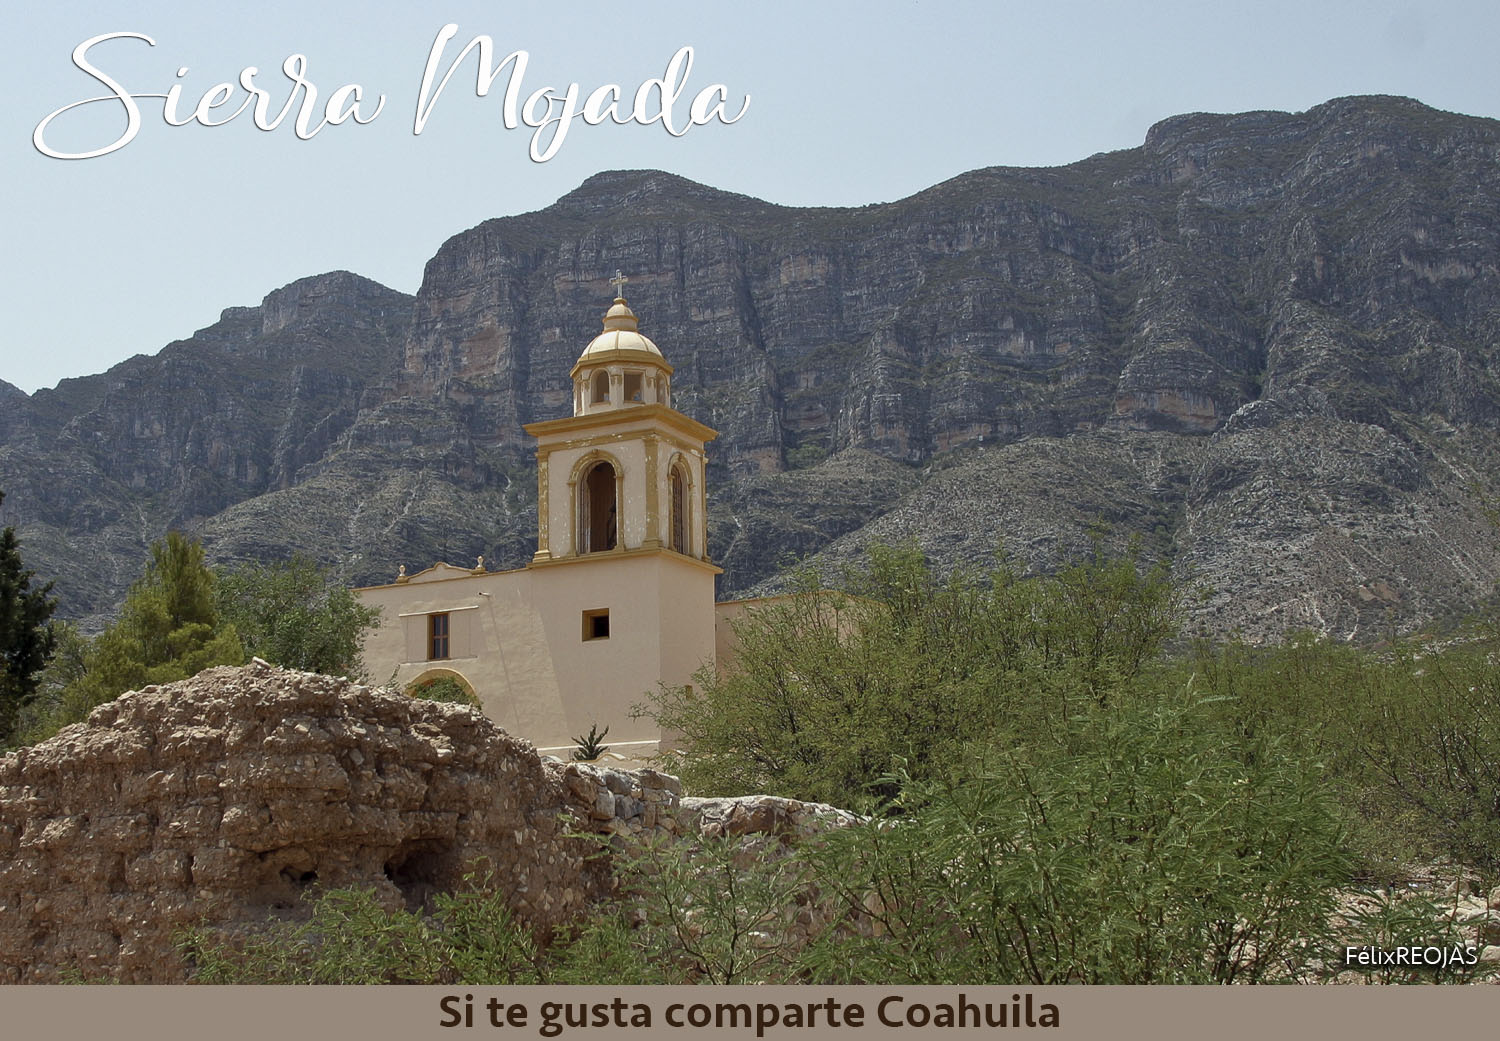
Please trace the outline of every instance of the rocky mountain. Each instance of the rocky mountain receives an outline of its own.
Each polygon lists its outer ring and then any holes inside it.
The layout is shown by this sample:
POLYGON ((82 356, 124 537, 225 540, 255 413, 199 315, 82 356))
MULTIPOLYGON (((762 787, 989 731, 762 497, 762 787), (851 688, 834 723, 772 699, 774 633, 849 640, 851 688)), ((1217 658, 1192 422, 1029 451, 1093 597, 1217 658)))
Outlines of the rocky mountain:
POLYGON ((1153 126, 1142 146, 1056 168, 975 170, 898 202, 852 208, 785 208, 650 171, 600 173, 543 211, 490 221, 450 239, 429 262, 415 300, 344 273, 305 279, 150 357, 19 400, 0 389, 0 486, 34 568, 56 577, 68 614, 107 611, 167 524, 195 529, 223 561, 311 550, 362 583, 443 558, 519 565, 534 547, 535 477, 523 423, 569 412, 568 371, 611 297, 609 275, 624 270, 630 304, 675 367, 676 406, 722 432, 710 447, 711 549, 724 568, 721 596, 768 588, 794 558, 833 568, 873 538, 916 537, 940 564, 981 563, 1000 545, 1030 568, 1050 568, 1084 551, 1101 521, 1117 544, 1133 533, 1196 589, 1194 625, 1263 639, 1303 626, 1368 639, 1464 611, 1494 591, 1500 546, 1491 506, 1500 491, 1500 124, 1383 96, 1334 100, 1302 114, 1180 115, 1153 126))
MULTIPOLYGON (((193 530, 228 507, 292 486, 315 470, 354 420, 371 385, 396 366, 410 321, 411 297, 341 271, 298 281, 267 296, 259 307, 229 307, 216 324, 151 356, 136 356, 97 376, 72 379, 32 395, 0 393, 0 488, 7 492, 0 523, 17 525, 26 563, 41 576, 56 577, 61 615, 85 618, 109 613, 144 565, 150 543, 174 526, 193 530)), ((274 553, 291 552, 291 544, 277 541, 274 553)))

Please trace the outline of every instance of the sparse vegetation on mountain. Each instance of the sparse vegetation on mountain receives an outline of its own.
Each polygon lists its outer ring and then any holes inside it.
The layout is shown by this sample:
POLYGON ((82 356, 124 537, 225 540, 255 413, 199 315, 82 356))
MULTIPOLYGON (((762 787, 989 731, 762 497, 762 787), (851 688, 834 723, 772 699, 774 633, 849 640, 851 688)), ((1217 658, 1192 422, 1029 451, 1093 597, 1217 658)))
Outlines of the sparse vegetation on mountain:
POLYGON ((146 539, 190 523, 217 561, 281 560, 296 549, 345 562, 353 583, 387 582, 397 568, 485 556, 493 569, 523 566, 536 548, 534 448, 521 425, 568 413, 567 374, 612 296, 608 278, 622 268, 632 308, 674 366, 674 405, 721 432, 710 448, 708 537, 725 597, 765 593, 792 560, 809 557, 830 576, 872 542, 917 538, 940 574, 982 560, 1002 537, 1025 573, 1054 570, 1088 549, 1087 526, 1102 512, 1115 530, 1114 550, 1137 533, 1147 555, 1213 592, 1188 604, 1189 627, 1269 643, 1306 628, 1368 643, 1474 610, 1500 571, 1482 505, 1499 494, 1500 316, 1500 124, 1393 97, 1350 97, 1296 113, 1182 114, 1154 125, 1139 146, 1048 169, 977 169, 891 203, 811 209, 777 206, 649 170, 601 172, 545 209, 451 231, 414 298, 342 271, 302 278, 242 308, 164 350, 32 395, 7 397, 0 423, 0 486, 48 488, 22 505, 16 520, 32 567, 55 580, 60 615, 97 630, 120 599, 146 539))

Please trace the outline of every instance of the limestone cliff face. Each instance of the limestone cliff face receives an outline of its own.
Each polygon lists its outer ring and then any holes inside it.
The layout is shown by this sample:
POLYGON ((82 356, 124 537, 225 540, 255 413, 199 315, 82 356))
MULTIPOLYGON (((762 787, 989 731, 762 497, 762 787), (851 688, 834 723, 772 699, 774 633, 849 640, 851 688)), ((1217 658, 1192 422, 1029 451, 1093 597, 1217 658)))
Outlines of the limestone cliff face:
MULTIPOLYGON (((1349 636, 1414 625, 1487 596, 1500 567, 1500 548, 1484 521, 1483 498, 1495 496, 1500 389, 1500 126, 1394 98, 1347 98, 1298 114, 1182 115, 1153 126, 1142 147, 1048 170, 976 170, 899 202, 854 208, 787 209, 650 171, 601 173, 542 212, 486 222, 447 241, 430 262, 408 317, 379 326, 402 338, 383 368, 372 359, 358 409, 297 442, 304 450, 251 465, 183 418, 180 430, 129 393, 78 380, 30 406, 87 436, 161 437, 189 457, 85 455, 77 471, 119 503, 141 498, 139 483, 166 476, 221 558, 261 555, 293 543, 312 547, 364 582, 443 557, 520 564, 532 548, 535 485, 522 423, 568 413, 568 369, 596 329, 616 268, 627 273, 630 304, 673 365, 677 407, 723 432, 711 448, 712 551, 727 567, 721 593, 740 592, 891 511, 947 565, 973 554, 979 533, 932 490, 983 449, 1042 479, 1045 466, 1075 508, 1054 515, 1040 496, 1016 497, 995 474, 974 516, 1011 515, 1036 567, 1053 567, 1082 541, 1083 504, 1143 530, 1185 575, 1215 588, 1199 619, 1212 628, 1267 636, 1304 623, 1349 636), (1173 481, 1131 485, 1128 501, 1110 498, 1118 453, 1174 460, 1173 481)), ((0 427, 0 480, 7 489, 37 463, 20 435, 0 427)), ((58 495, 114 511, 76 489, 58 495)))
MULTIPOLYGON (((137 356, 99 375, 71 380, 28 397, 0 397, 0 488, 7 492, 5 521, 19 526, 29 567, 57 579, 65 614, 75 617, 110 611, 145 560, 146 548, 169 528, 191 528, 236 503, 305 481, 356 418, 369 386, 394 367, 409 322, 411 298, 354 275, 340 272, 304 279, 268 295, 259 307, 229 307, 217 323, 151 357, 137 356)), ((292 543, 276 542, 278 553, 288 552, 292 543)))

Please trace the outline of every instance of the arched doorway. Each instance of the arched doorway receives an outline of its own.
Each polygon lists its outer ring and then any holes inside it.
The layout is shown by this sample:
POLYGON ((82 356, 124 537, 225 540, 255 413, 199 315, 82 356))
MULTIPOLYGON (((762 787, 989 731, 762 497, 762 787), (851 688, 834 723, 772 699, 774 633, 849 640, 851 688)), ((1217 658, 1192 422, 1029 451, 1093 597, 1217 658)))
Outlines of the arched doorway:
POLYGON ((472 685, 459 672, 449 669, 430 669, 406 685, 405 691, 409 696, 421 699, 463 704, 479 707, 481 703, 472 685))

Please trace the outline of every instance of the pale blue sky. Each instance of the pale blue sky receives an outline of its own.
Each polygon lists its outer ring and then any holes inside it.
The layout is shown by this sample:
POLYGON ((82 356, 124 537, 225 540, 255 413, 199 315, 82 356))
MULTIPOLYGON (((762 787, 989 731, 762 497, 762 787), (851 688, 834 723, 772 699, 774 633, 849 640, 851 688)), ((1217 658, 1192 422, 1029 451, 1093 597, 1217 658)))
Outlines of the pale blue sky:
MULTIPOLYGON (((341 267, 414 293, 425 262, 445 239, 488 218, 542 208, 598 170, 651 167, 786 205, 842 205, 894 200, 975 167, 1055 165, 1138 144, 1153 121, 1185 111, 1302 110, 1333 97, 1359 93, 1405 94, 1442 109, 1500 117, 1500 6, 1492 2, 1248 3, 1221 10, 1208 2, 1099 3, 915 2, 681 3, 307 3, 253 2, 213 9, 131 1, 57 4, 9 15, 0 122, 5 194, 1 283, 9 331, 0 350, 0 377, 29 392, 161 347, 297 278, 341 267), (700 126, 675 139, 658 126, 572 124, 556 156, 543 164, 528 158, 529 128, 503 128, 504 73, 488 97, 475 97, 472 55, 435 105, 423 134, 413 135, 413 117, 426 54, 445 21, 460 26, 447 60, 478 33, 493 37, 498 53, 529 52, 524 88, 622 85, 629 95, 686 44, 696 51, 682 102, 712 83, 726 84, 732 112, 747 93, 751 107, 737 124, 700 126), (33 130, 53 110, 108 91, 73 65, 69 54, 85 38, 134 31, 156 40, 112 39, 90 52, 97 66, 133 93, 161 93, 182 82, 185 113, 206 90, 255 65, 278 110, 289 90, 280 65, 300 52, 322 101, 346 83, 386 97, 385 110, 370 124, 331 126, 302 142, 287 123, 265 133, 245 114, 221 128, 167 126, 159 99, 142 99, 138 136, 113 154, 73 162, 47 158, 33 148, 33 130)), ((60 115, 46 141, 59 152, 100 148, 124 130, 123 106, 111 102, 60 115)))

